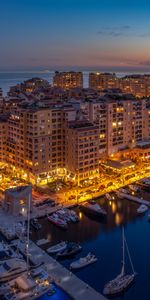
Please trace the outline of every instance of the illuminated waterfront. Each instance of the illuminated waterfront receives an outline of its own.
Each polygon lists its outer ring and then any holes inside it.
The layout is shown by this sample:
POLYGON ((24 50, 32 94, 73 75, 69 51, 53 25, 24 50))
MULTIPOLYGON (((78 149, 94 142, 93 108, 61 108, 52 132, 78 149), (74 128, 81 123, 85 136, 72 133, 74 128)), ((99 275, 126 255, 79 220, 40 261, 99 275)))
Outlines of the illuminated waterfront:
MULTIPOLYGON (((132 299, 141 299, 146 300, 149 292, 149 274, 150 264, 149 257, 150 245, 146 242, 149 235, 150 225, 147 218, 148 213, 143 216, 137 216, 137 204, 124 200, 120 200, 116 199, 110 202, 102 197, 98 202, 108 211, 107 221, 103 222, 90 219, 77 209, 81 222, 77 224, 70 224, 68 231, 62 231, 52 225, 45 220, 41 220, 42 225, 42 230, 35 233, 33 233, 33 239, 48 238, 52 243, 46 246, 47 249, 50 245, 56 243, 61 240, 66 240, 80 242, 83 247, 83 252, 75 257, 78 258, 85 255, 89 252, 93 252, 98 258, 98 263, 76 272, 79 277, 101 293, 105 283, 114 278, 120 272, 121 262, 121 229, 119 225, 125 224, 125 230, 126 236, 135 268, 136 272, 138 273, 135 285, 133 285, 123 298, 115 298, 118 299, 123 299, 127 300, 132 299)), ((68 268, 73 259, 60 262, 68 268)), ((149 193, 143 193, 143 198, 148 199, 149 197, 149 193)), ((128 261, 127 263, 127 269, 128 267, 128 261)))

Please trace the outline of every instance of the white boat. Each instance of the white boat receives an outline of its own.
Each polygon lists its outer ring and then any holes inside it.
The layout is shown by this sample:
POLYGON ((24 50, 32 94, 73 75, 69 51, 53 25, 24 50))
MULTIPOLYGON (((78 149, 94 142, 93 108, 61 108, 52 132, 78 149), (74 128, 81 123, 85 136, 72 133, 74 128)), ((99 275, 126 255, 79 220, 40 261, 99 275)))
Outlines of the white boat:
POLYGON ((48 218, 48 222, 49 221, 53 224, 63 229, 67 229, 68 228, 67 223, 66 221, 62 219, 56 214, 52 214, 51 216, 48 216, 47 220, 48 218))
POLYGON ((67 245, 67 242, 63 241, 62 242, 50 247, 50 248, 47 249, 47 252, 50 254, 55 254, 66 249, 67 245))
POLYGON ((93 254, 89 253, 88 255, 84 257, 79 259, 79 260, 76 261, 71 263, 70 265, 70 269, 79 269, 87 266, 96 262, 97 260, 96 256, 93 254))
POLYGON ((64 209, 61 209, 57 211, 57 216, 65 222, 68 223, 66 222, 70 222, 70 218, 67 213, 66 213, 64 209))
POLYGON ((139 192, 140 190, 140 188, 138 186, 134 185, 129 185, 130 190, 134 192, 139 192))
POLYGON ((71 210, 69 210, 69 215, 72 222, 75 223, 79 222, 80 220, 78 216, 75 211, 71 210))
POLYGON ((10 280, 15 278, 16 277, 20 274, 26 271, 27 270, 27 266, 24 260, 23 260, 16 258, 12 258, 4 261, 0 265, 0 283, 2 282, 6 282, 10 280))
POLYGON ((46 277, 42 275, 41 274, 41 273, 34 278, 26 272, 22 275, 11 281, 6 285, 1 287, 3 291, 4 293, 5 291, 5 298, 3 299, 10 300, 32 300, 37 299, 44 294, 48 292, 51 288, 51 284, 49 281, 47 275, 46 277))
POLYGON ((107 200, 111 201, 112 199, 112 198, 109 193, 106 193, 105 196, 107 199, 107 200))
POLYGON ((124 188, 120 188, 119 191, 122 193, 129 194, 128 190, 124 188))
POLYGON ((82 208, 80 209, 84 209, 82 210, 92 215, 97 216, 106 216, 107 214, 107 212, 98 204, 94 202, 96 201, 90 201, 86 203, 81 205, 80 207, 82 208))
POLYGON ((27 236, 27 262, 22 261, 18 259, 18 266, 17 263, 17 259, 15 259, 14 264, 9 264, 5 262, 5 263, 0 270, 0 278, 2 278, 2 282, 4 282, 4 278, 9 279, 8 283, 1 286, 0 290, 5 294, 4 299, 7 300, 32 300, 37 299, 44 294, 49 291, 49 290, 51 286, 48 273, 46 271, 39 268, 33 267, 31 268, 29 265, 29 244, 30 222, 30 210, 31 200, 29 196, 28 207, 28 212, 27 217, 28 221, 27 236), (13 280, 11 280, 11 276, 13 276, 13 280), (19 275, 19 273, 23 273, 24 274, 19 275), (13 269, 13 265, 14 267, 16 269, 13 269), (14 276, 15 273, 15 278, 14 276))
POLYGON ((125 237, 124 232, 124 227, 122 230, 122 238, 123 248, 122 246, 123 252, 122 267, 121 272, 116 278, 108 282, 104 287, 103 294, 107 296, 115 296, 124 293, 130 286, 134 281, 135 279, 136 274, 134 270, 133 264, 131 258, 128 247, 125 237), (126 247, 126 248, 130 263, 132 269, 132 273, 130 274, 126 274, 125 271, 125 245, 126 247))
POLYGON ((148 206, 144 205, 146 204, 141 204, 137 210, 138 213, 141 214, 145 212, 149 209, 148 206))
POLYGON ((2 241, 1 243, 0 241, 0 263, 8 259, 13 258, 22 258, 22 255, 16 251, 16 252, 12 249, 10 245, 2 241))

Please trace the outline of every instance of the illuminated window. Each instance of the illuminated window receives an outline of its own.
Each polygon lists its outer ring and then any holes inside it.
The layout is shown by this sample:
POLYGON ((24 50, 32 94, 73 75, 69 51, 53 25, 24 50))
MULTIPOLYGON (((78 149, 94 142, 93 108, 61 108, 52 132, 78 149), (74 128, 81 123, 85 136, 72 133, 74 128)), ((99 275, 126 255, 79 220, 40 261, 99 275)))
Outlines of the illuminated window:
POLYGON ((21 200, 19 201, 20 205, 24 205, 25 204, 25 200, 21 200))

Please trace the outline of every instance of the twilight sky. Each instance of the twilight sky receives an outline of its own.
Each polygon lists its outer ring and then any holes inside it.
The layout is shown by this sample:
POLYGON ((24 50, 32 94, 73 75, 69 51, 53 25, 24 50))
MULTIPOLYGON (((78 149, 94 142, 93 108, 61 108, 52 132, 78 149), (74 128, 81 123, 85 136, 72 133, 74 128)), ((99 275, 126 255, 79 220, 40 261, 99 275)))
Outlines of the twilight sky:
POLYGON ((24 68, 33 69, 51 69, 76 68, 106 70, 123 71, 150 71, 150 0, 0 0, 0 70, 24 68))

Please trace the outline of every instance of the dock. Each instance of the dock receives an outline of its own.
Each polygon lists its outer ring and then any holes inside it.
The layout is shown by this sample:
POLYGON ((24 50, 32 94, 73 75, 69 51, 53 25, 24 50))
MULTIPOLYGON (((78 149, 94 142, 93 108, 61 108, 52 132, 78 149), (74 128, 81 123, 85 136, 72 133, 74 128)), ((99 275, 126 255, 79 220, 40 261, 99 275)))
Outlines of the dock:
POLYGON ((132 195, 125 193, 119 191, 119 197, 124 198, 128 200, 130 200, 139 204, 143 204, 149 207, 150 207, 150 202, 141 198, 136 197, 132 195))
MULTIPOLYGON (((47 271, 54 282, 62 289, 74 300, 107 300, 104 296, 99 293, 83 281, 81 280, 75 275, 64 267, 58 262, 39 247, 32 241, 30 239, 30 247, 29 245, 30 253, 30 260, 33 264, 37 264, 44 263, 45 266, 47 271)), ((18 244, 18 240, 14 240, 13 244, 18 246, 21 253, 25 255, 26 255, 26 243, 20 242, 18 244)))

